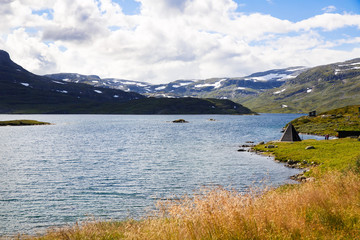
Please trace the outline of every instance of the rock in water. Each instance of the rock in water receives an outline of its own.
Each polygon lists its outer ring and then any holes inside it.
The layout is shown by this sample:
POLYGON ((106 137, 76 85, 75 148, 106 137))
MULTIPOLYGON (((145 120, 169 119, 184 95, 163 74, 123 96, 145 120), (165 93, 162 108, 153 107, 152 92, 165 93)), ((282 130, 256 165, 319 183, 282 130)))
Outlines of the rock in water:
POLYGON ((187 123, 189 122, 183 119, 178 119, 171 122, 176 123, 187 123))

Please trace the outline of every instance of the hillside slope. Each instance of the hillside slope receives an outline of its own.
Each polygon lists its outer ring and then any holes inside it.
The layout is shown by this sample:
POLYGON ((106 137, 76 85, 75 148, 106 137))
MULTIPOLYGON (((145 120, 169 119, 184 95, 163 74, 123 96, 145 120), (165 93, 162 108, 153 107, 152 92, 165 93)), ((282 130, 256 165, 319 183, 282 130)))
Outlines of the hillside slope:
POLYGON ((320 112, 349 105, 360 104, 360 58, 349 61, 321 66, 312 68, 302 73, 295 78, 288 81, 283 85, 276 89, 269 90, 256 97, 250 97, 240 102, 258 112, 306 112, 314 110, 320 112))
POLYGON ((12 61, 8 53, 4 51, 0 50, 0 113, 19 113, 26 112, 30 113, 51 112, 58 112, 58 109, 71 109, 75 106, 94 104, 110 104, 126 102, 135 99, 145 98, 137 93, 130 93, 115 89, 99 88, 84 84, 69 83, 62 81, 56 81, 52 79, 36 75, 26 70, 12 61))
POLYGON ((352 105, 320 113, 320 114, 315 117, 303 116, 292 121, 291 122, 299 132, 308 134, 323 135, 328 134, 334 136, 338 135, 336 130, 360 131, 360 105, 352 105))

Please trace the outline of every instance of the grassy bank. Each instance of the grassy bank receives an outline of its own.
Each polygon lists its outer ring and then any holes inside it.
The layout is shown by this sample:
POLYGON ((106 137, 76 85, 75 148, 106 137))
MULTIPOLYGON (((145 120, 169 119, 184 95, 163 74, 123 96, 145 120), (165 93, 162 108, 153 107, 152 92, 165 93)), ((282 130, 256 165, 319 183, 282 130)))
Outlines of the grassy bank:
POLYGON ((34 120, 12 120, 8 121, 0 121, 0 126, 20 126, 37 125, 50 125, 50 123, 46 122, 42 122, 34 120))
POLYGON ((324 173, 330 171, 337 170, 341 171, 354 168, 360 166, 360 143, 357 139, 345 138, 344 139, 322 140, 321 141, 315 140, 306 140, 299 142, 270 142, 267 144, 261 145, 257 145, 254 149, 263 153, 271 155, 274 155, 276 160, 283 162, 295 167, 304 168, 318 166, 315 171, 318 173, 324 173), (305 149, 310 146, 314 147, 314 149, 305 149), (275 147, 273 148, 268 148, 269 144, 275 147))
POLYGON ((78 224, 69 228, 50 230, 46 235, 35 237, 29 239, 180 239, 342 239, 360 239, 360 179, 359 170, 360 142, 353 139, 340 139, 338 140, 320 141, 310 140, 293 143, 276 143, 277 148, 267 148, 263 145, 257 146, 258 150, 268 151, 282 161, 290 159, 300 162, 315 162, 313 173, 317 176, 316 181, 293 185, 288 185, 275 189, 268 189, 261 192, 256 189, 251 189, 245 194, 220 188, 212 189, 205 189, 192 196, 187 196, 175 201, 163 201, 158 203, 157 209, 151 216, 140 221, 130 220, 120 222, 112 221, 108 222, 97 221, 78 224), (315 149, 305 150, 306 145, 313 145, 315 149))

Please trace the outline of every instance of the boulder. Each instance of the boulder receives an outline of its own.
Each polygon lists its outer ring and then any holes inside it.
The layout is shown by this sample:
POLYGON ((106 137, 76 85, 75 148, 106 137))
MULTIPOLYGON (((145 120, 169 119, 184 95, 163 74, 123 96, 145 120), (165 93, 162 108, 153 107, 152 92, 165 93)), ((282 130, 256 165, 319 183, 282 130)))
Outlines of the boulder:
POLYGON ((183 119, 178 119, 171 122, 176 123, 187 123, 189 122, 183 119))
POLYGON ((252 144, 248 145, 250 144, 244 144, 239 147, 247 148, 251 147, 255 147, 256 146, 252 144))
POLYGON ((278 146, 272 145, 269 145, 265 146, 265 148, 276 148, 278 146))

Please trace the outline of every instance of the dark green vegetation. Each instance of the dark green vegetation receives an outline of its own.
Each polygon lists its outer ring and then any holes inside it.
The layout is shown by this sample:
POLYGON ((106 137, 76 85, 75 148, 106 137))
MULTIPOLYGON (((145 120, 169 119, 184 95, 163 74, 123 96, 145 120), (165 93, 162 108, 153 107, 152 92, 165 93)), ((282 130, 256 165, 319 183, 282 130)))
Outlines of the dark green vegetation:
POLYGON ((8 121, 0 121, 0 126, 21 126, 38 125, 50 125, 50 123, 46 122, 42 122, 34 120, 12 120, 8 121))
POLYGON ((241 103, 257 112, 281 112, 285 113, 296 112, 306 112, 316 110, 320 112, 349 105, 360 104, 360 59, 356 59, 349 61, 316 67, 310 69, 302 73, 295 78, 287 81, 279 88, 269 90, 255 97, 248 97, 240 101, 241 103))
POLYGON ((336 136, 337 134, 336 130, 356 131, 360 131, 360 114, 359 109, 360 105, 352 105, 324 112, 319 114, 315 117, 303 116, 292 121, 291 122, 294 126, 298 132, 302 133, 318 135, 323 135, 328 134, 332 136, 336 136))
POLYGON ((255 113, 239 104, 233 102, 229 100, 209 99, 187 98, 174 98, 170 99, 164 98, 147 98, 145 99, 132 101, 131 104, 123 104, 117 110, 115 107, 114 111, 122 113, 135 114, 255 114, 255 113))
POLYGON ((186 98, 171 99, 165 98, 160 99, 148 98, 135 92, 127 92, 117 89, 97 87, 86 84, 69 82, 63 79, 53 79, 32 74, 13 62, 10 58, 9 54, 4 51, 0 50, 0 113, 70 113, 115 114, 248 114, 252 113, 249 109, 228 100, 186 98))

